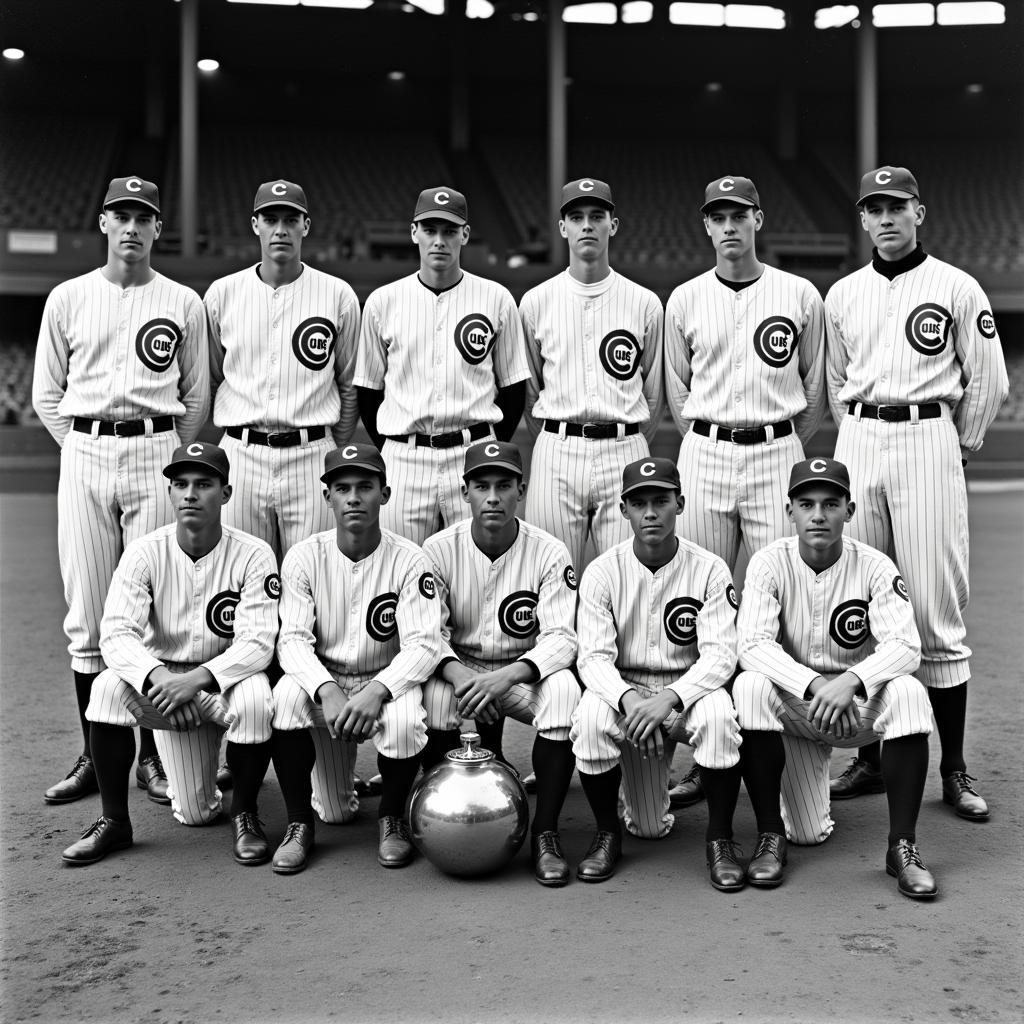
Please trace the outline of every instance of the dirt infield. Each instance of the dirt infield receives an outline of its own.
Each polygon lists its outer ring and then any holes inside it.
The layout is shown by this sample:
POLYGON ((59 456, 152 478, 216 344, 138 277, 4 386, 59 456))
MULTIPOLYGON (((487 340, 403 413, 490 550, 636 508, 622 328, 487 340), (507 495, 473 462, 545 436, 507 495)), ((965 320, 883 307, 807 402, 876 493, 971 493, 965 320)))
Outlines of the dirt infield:
MULTIPOLYGON (((90 868, 63 869, 59 854, 98 813, 98 797, 60 808, 43 805, 41 792, 65 770, 76 750, 77 728, 61 627, 63 605, 56 553, 55 495, 0 494, 0 798, 3 810, 1 1019, 6 1022, 328 1022, 781 1021, 1020 1021, 1022 1000, 1022 751, 1024 491, 971 493, 973 599, 969 615, 976 681, 969 710, 968 759, 994 809, 991 823, 976 826, 955 818, 941 805, 935 751, 919 831, 922 850, 942 889, 933 905, 904 900, 884 872, 885 800, 878 795, 836 805, 837 832, 824 847, 792 849, 786 883, 780 889, 725 895, 710 888, 703 860, 704 805, 680 812, 674 832, 660 843, 627 839, 621 869, 609 884, 545 890, 533 881, 525 850, 507 873, 487 881, 448 880, 421 859, 404 871, 386 872, 375 864, 375 801, 348 827, 319 827, 316 859, 304 874, 290 878, 233 864, 227 820, 206 829, 186 829, 133 789, 136 847, 90 868)), ((563 820, 563 842, 572 861, 583 854, 593 827, 577 780, 573 783, 563 820)), ((262 814, 272 839, 281 833, 285 815, 274 778, 262 790, 262 814)), ((528 731, 510 722, 508 750, 525 769, 531 740, 528 731)), ((755 827, 744 795, 737 816, 737 835, 749 854, 755 827)), ((367 750, 359 765, 372 772, 367 750)))

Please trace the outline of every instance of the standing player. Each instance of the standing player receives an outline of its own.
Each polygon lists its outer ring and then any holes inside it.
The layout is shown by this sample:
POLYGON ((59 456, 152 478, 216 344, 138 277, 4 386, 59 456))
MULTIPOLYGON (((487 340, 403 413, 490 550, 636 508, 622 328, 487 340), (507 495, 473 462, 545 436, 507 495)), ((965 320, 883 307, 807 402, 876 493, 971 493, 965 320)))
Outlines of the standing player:
POLYGON ((536 728, 532 754, 537 797, 532 826, 532 852, 536 878, 543 886, 565 886, 570 871, 561 849, 558 821, 575 765, 569 737, 573 712, 581 694, 573 668, 577 651, 574 625, 577 581, 565 546, 547 533, 517 518, 516 509, 525 492, 521 454, 514 444, 487 442, 470 447, 465 453, 463 497, 471 508, 471 519, 459 521, 426 541, 424 550, 433 563, 442 615, 441 661, 436 675, 424 689, 428 734, 424 770, 440 760, 445 751, 459 746, 459 725, 463 716, 489 723, 508 715, 536 728))
POLYGON ((381 779, 378 862, 386 868, 405 867, 414 854, 404 808, 419 766, 426 735, 421 683, 434 671, 440 651, 440 620, 431 563, 415 544, 379 526, 380 509, 391 497, 382 456, 372 445, 349 444, 326 455, 323 497, 335 517, 336 528, 313 536, 293 547, 284 560, 279 657, 284 674, 275 690, 273 761, 287 809, 288 827, 272 863, 275 873, 293 874, 305 869, 314 844, 314 810, 329 824, 350 821, 359 806, 352 779, 358 744, 373 737, 381 779), (318 784, 314 795, 309 774, 314 770, 318 784))
POLYGON ((600 180, 584 178, 563 186, 559 228, 569 247, 568 269, 524 294, 520 309, 532 374, 527 399, 528 425, 536 438, 525 518, 565 542, 574 566, 582 566, 588 537, 599 554, 627 538, 629 530, 618 509, 622 467, 649 454, 648 442, 657 428, 662 406, 662 307, 657 295, 617 274, 610 266, 609 245, 619 226, 610 187, 600 180))
MULTIPOLYGON (((151 268, 151 250, 162 228, 158 186, 135 175, 111 180, 98 223, 108 242, 105 266, 58 286, 48 297, 38 340, 33 387, 33 408, 62 450, 58 494, 58 550, 68 611, 64 624, 84 740, 83 752, 64 780, 45 791, 46 803, 67 803, 97 790, 85 713, 94 679, 104 666, 99 646, 100 624, 109 583, 125 545, 168 521, 169 509, 163 495, 161 471, 177 444, 193 440, 207 416, 209 388, 205 324, 200 300, 194 291, 171 281, 151 268)), ((167 781, 150 732, 141 731, 137 780, 156 802, 167 803, 167 781)))
POLYGON ((684 509, 676 466, 668 459, 648 458, 629 464, 623 472, 621 510, 635 536, 595 559, 583 574, 580 591, 578 669, 586 688, 575 715, 572 737, 583 789, 597 821, 597 834, 576 875, 584 882, 601 882, 611 877, 621 851, 621 827, 617 812, 619 789, 624 779, 627 830, 643 838, 661 838, 675 823, 669 811, 667 741, 681 740, 693 746, 708 804, 706 852, 713 887, 734 892, 746 884, 739 847, 733 842, 732 821, 740 784, 739 751, 740 733, 727 687, 735 667, 735 594, 729 571, 721 559, 676 535, 676 519, 684 509))
POLYGON ((760 836, 747 876, 751 884, 770 888, 782 883, 787 837, 800 844, 822 843, 832 832, 828 786, 830 754, 833 746, 853 746, 873 736, 883 738, 882 770, 887 786, 890 821, 885 868, 905 896, 919 899, 935 897, 938 887, 920 859, 915 832, 927 771, 931 712, 924 687, 911 674, 920 664, 920 644, 905 583, 889 558, 866 544, 842 536, 854 513, 847 467, 830 459, 815 458, 793 466, 787 510, 798 536, 780 539, 754 555, 749 565, 739 617, 739 657, 744 670, 735 681, 733 695, 742 731, 741 761, 760 836))
MULTIPOLYGON (((860 513, 851 525, 851 535, 893 555, 906 580, 922 645, 921 680, 928 690, 941 744, 940 772, 944 799, 963 818, 982 822, 989 816, 986 802, 972 787, 963 752, 970 651, 963 616, 969 595, 967 494, 963 468, 969 453, 978 450, 1009 389, 1002 349, 988 301, 973 277, 924 253, 916 234, 926 215, 916 180, 907 168, 884 166, 863 175, 858 201, 862 226, 876 246, 870 264, 837 282, 826 297, 828 391, 832 414, 839 427, 835 456, 849 466, 860 513)), ((878 746, 864 748, 832 788, 832 797, 839 799, 882 789, 878 746)))
POLYGON ((96 680, 87 713, 91 726, 91 742, 102 802, 102 815, 62 857, 71 866, 90 864, 133 843, 128 804, 128 774, 135 750, 131 727, 137 722, 157 731, 156 742, 168 771, 174 816, 185 825, 205 825, 215 820, 222 805, 215 777, 221 735, 227 729, 227 755, 235 780, 232 808, 235 860, 244 865, 265 863, 270 853, 258 819, 257 794, 269 763, 272 698, 266 670, 274 648, 280 580, 272 551, 260 540, 221 524, 221 510, 231 495, 228 458, 216 445, 195 442, 179 447, 164 470, 176 521, 135 541, 126 550, 112 581, 102 624, 101 649, 108 668, 96 680))
POLYGON ((420 271, 374 291, 365 304, 355 380, 363 423, 384 456, 395 499, 383 506, 381 524, 418 544, 440 528, 466 516, 466 506, 460 494, 463 458, 467 444, 491 436, 509 440, 521 416, 528 373, 515 303, 505 287, 461 270, 460 258, 470 232, 466 198, 454 189, 443 186, 425 189, 417 200, 411 226, 412 242, 419 247, 420 271))

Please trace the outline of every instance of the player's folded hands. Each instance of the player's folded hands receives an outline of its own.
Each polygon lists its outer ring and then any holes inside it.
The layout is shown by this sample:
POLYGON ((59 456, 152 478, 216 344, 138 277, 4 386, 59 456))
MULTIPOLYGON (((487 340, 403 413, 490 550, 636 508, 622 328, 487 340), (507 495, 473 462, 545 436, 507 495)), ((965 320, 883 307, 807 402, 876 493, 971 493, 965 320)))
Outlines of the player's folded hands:
POLYGON ((198 706, 195 700, 189 700, 164 715, 175 731, 186 731, 198 728, 202 721, 202 717, 198 706))
POLYGON ((643 757, 648 758, 660 757, 664 754, 664 737, 663 724, 671 712, 677 709, 678 698, 671 690, 665 690, 649 698, 641 698, 634 690, 624 695, 622 704, 625 715, 623 726, 626 739, 635 746, 643 757))
POLYGON ((334 721, 334 735, 348 742, 362 742, 371 737, 376 730, 381 709, 390 691, 380 682, 374 680, 358 693, 348 698, 341 711, 334 721))
POLYGON ((456 695, 460 697, 458 711, 465 718, 477 718, 486 723, 496 722, 500 717, 500 699, 508 692, 514 681, 504 669, 477 674, 461 687, 463 693, 459 693, 460 687, 456 687, 456 695))
POLYGON ((819 676, 812 684, 813 694, 807 710, 807 718, 815 728, 824 733, 831 732, 839 738, 853 737, 860 727, 860 715, 854 703, 854 696, 862 688, 860 679, 852 673, 845 672, 831 679, 819 676))

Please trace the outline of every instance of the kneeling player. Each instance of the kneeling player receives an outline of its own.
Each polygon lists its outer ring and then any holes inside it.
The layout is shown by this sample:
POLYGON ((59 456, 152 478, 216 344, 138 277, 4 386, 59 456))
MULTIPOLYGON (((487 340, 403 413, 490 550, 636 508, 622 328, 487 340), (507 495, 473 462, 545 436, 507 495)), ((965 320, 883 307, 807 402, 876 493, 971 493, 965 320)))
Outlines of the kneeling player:
POLYGON ((676 465, 668 459, 650 458, 630 463, 623 472, 621 509, 635 536, 598 557, 584 572, 580 590, 578 667, 586 689, 573 720, 573 747, 584 791, 597 820, 597 834, 576 875, 585 882, 601 882, 611 877, 621 853, 621 828, 617 811, 619 788, 624 776, 626 801, 625 824, 630 832, 643 838, 660 838, 669 832, 675 820, 669 812, 667 740, 681 740, 693 746, 708 805, 707 860, 713 887, 732 892, 746 884, 739 849, 732 839, 732 821, 740 784, 738 724, 726 686, 735 670, 735 596, 730 573, 721 558, 675 535, 676 519, 684 508, 676 465))
POLYGON ((855 513, 847 467, 831 459, 817 458, 795 464, 790 476, 788 513, 798 536, 776 541, 750 559, 739 618, 739 654, 743 671, 735 682, 733 695, 743 735, 742 768, 760 832, 756 856, 747 869, 751 884, 779 885, 786 858, 786 838, 801 844, 821 843, 831 834, 829 763, 832 746, 857 747, 882 739, 882 765, 890 816, 886 870, 898 880, 899 891, 910 898, 934 898, 938 887, 920 859, 915 831, 927 770, 931 712, 926 689, 911 675, 920 663, 921 648, 906 587, 891 559, 866 544, 843 536, 844 526, 855 513))
POLYGON ((428 734, 425 768, 429 768, 447 750, 458 745, 458 728, 463 715, 488 724, 508 715, 537 729, 532 755, 537 797, 532 829, 532 850, 536 879, 545 886, 565 886, 570 871, 559 844, 558 821, 575 765, 570 740, 571 719, 581 693, 572 669, 577 648, 574 626, 577 581, 566 546, 550 534, 517 518, 516 509, 525 491, 521 456, 514 444, 487 442, 470 447, 465 455, 463 495, 472 516, 427 539, 423 548, 434 564, 442 613, 442 659, 437 676, 425 688, 428 734))
POLYGON ((272 698, 267 674, 277 630, 280 585, 274 554, 265 542, 221 524, 221 508, 230 498, 228 456, 216 445, 195 442, 179 447, 164 470, 177 522, 135 540, 125 551, 112 580, 102 620, 100 646, 107 669, 95 679, 87 712, 103 814, 62 856, 69 865, 90 864, 134 842, 128 807, 129 776, 134 753, 133 725, 154 729, 159 753, 167 772, 173 813, 185 825, 212 823, 222 807, 216 777, 220 739, 227 729, 227 758, 235 777, 232 807, 235 860, 244 865, 266 862, 270 853, 257 816, 257 793, 269 763, 272 698))
POLYGON ((379 509, 390 497, 383 458, 372 445, 351 444, 326 454, 323 495, 334 515, 337 529, 316 534, 290 548, 282 566, 282 622, 277 654, 284 674, 274 691, 273 761, 286 805, 289 826, 272 862, 275 873, 292 874, 305 869, 314 843, 314 809, 328 823, 347 823, 359 809, 353 777, 358 744, 373 737, 383 786, 379 807, 379 864, 389 868, 404 867, 415 854, 404 812, 426 740, 421 682, 436 668, 440 646, 439 614, 431 565, 419 546, 379 526, 379 509))

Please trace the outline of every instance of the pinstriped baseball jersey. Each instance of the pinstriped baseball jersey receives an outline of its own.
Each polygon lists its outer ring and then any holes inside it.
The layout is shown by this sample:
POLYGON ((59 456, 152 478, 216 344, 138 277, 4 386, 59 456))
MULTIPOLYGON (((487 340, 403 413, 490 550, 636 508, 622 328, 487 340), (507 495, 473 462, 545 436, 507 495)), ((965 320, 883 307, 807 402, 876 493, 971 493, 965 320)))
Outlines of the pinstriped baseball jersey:
POLYGON ((146 285, 124 288, 110 282, 99 269, 57 285, 47 299, 38 339, 33 385, 33 404, 40 419, 61 446, 75 416, 114 421, 172 415, 182 444, 192 441, 205 421, 209 403, 209 379, 205 317, 197 293, 157 273, 146 285))
POLYGON ((928 255, 921 264, 889 280, 869 264, 837 282, 826 295, 825 306, 828 330, 827 379, 832 416, 840 424, 850 401, 856 400, 875 405, 942 402, 952 407, 962 449, 974 451, 981 447, 985 433, 1008 394, 1008 381, 1003 354, 988 300, 976 281, 963 271, 928 255))
POLYGON ((541 679, 574 664, 576 653, 576 635, 574 627, 577 581, 565 545, 541 529, 517 519, 519 533, 509 549, 493 561, 478 548, 471 535, 472 521, 466 519, 427 539, 423 549, 433 563, 441 610, 441 659, 452 657, 481 670, 520 659, 533 663, 541 679))
POLYGON ((680 537, 674 558, 653 573, 634 555, 632 540, 621 543, 593 561, 584 572, 580 587, 580 604, 577 620, 580 653, 577 666, 586 687, 618 711, 623 694, 632 687, 650 694, 672 687, 686 706, 729 682, 736 665, 736 597, 729 571, 721 559, 680 537))
POLYGON ((396 534, 382 529, 380 545, 369 555, 354 563, 339 550, 335 530, 319 533, 294 546, 285 557, 282 567, 281 628, 277 652, 282 667, 313 699, 319 687, 336 675, 379 680, 395 698, 428 677, 438 662, 440 646, 440 616, 431 564, 420 548, 396 534))
POLYGON ((567 270, 525 293, 520 308, 531 372, 526 407, 535 421, 528 424, 535 433, 542 418, 579 422, 612 422, 645 424, 648 436, 655 431, 662 409, 662 348, 663 312, 658 296, 612 270, 606 278, 592 286, 576 281, 567 270))
POLYGON ((385 392, 377 417, 377 429, 384 435, 449 432, 479 422, 498 423, 502 415, 495 401, 496 390, 529 378, 519 318, 511 294, 501 284, 464 272, 460 282, 437 295, 413 274, 373 291, 365 303, 354 384, 385 392))
POLYGON ((798 537, 777 540, 753 556, 748 567, 738 625, 740 663, 744 669, 765 673, 780 687, 802 698, 814 677, 854 671, 871 698, 892 678, 913 673, 920 663, 920 643, 906 586, 893 561, 865 543, 844 536, 842 554, 835 564, 818 574, 800 557, 798 537))
POLYGON ((737 292, 720 282, 713 269, 675 288, 665 307, 665 378, 669 409, 684 435, 695 418, 728 427, 755 427, 792 419, 801 442, 806 443, 817 429, 825 408, 823 303, 815 287, 804 279, 766 265, 759 281, 737 292))
POLYGON ((214 391, 213 421, 219 426, 253 426, 269 432, 316 426, 329 426, 339 447, 351 439, 358 413, 352 381, 360 323, 359 305, 355 293, 346 282, 304 264, 298 279, 274 289, 263 282, 254 266, 212 282, 205 298, 210 337, 211 380, 214 391))
POLYGON ((146 677, 158 666, 204 666, 214 676, 222 692, 269 666, 277 633, 280 580, 273 552, 264 542, 229 527, 222 527, 223 537, 211 551, 194 562, 178 544, 175 523, 156 530, 128 546, 112 579, 101 626, 101 651, 108 667, 141 692, 146 677))

